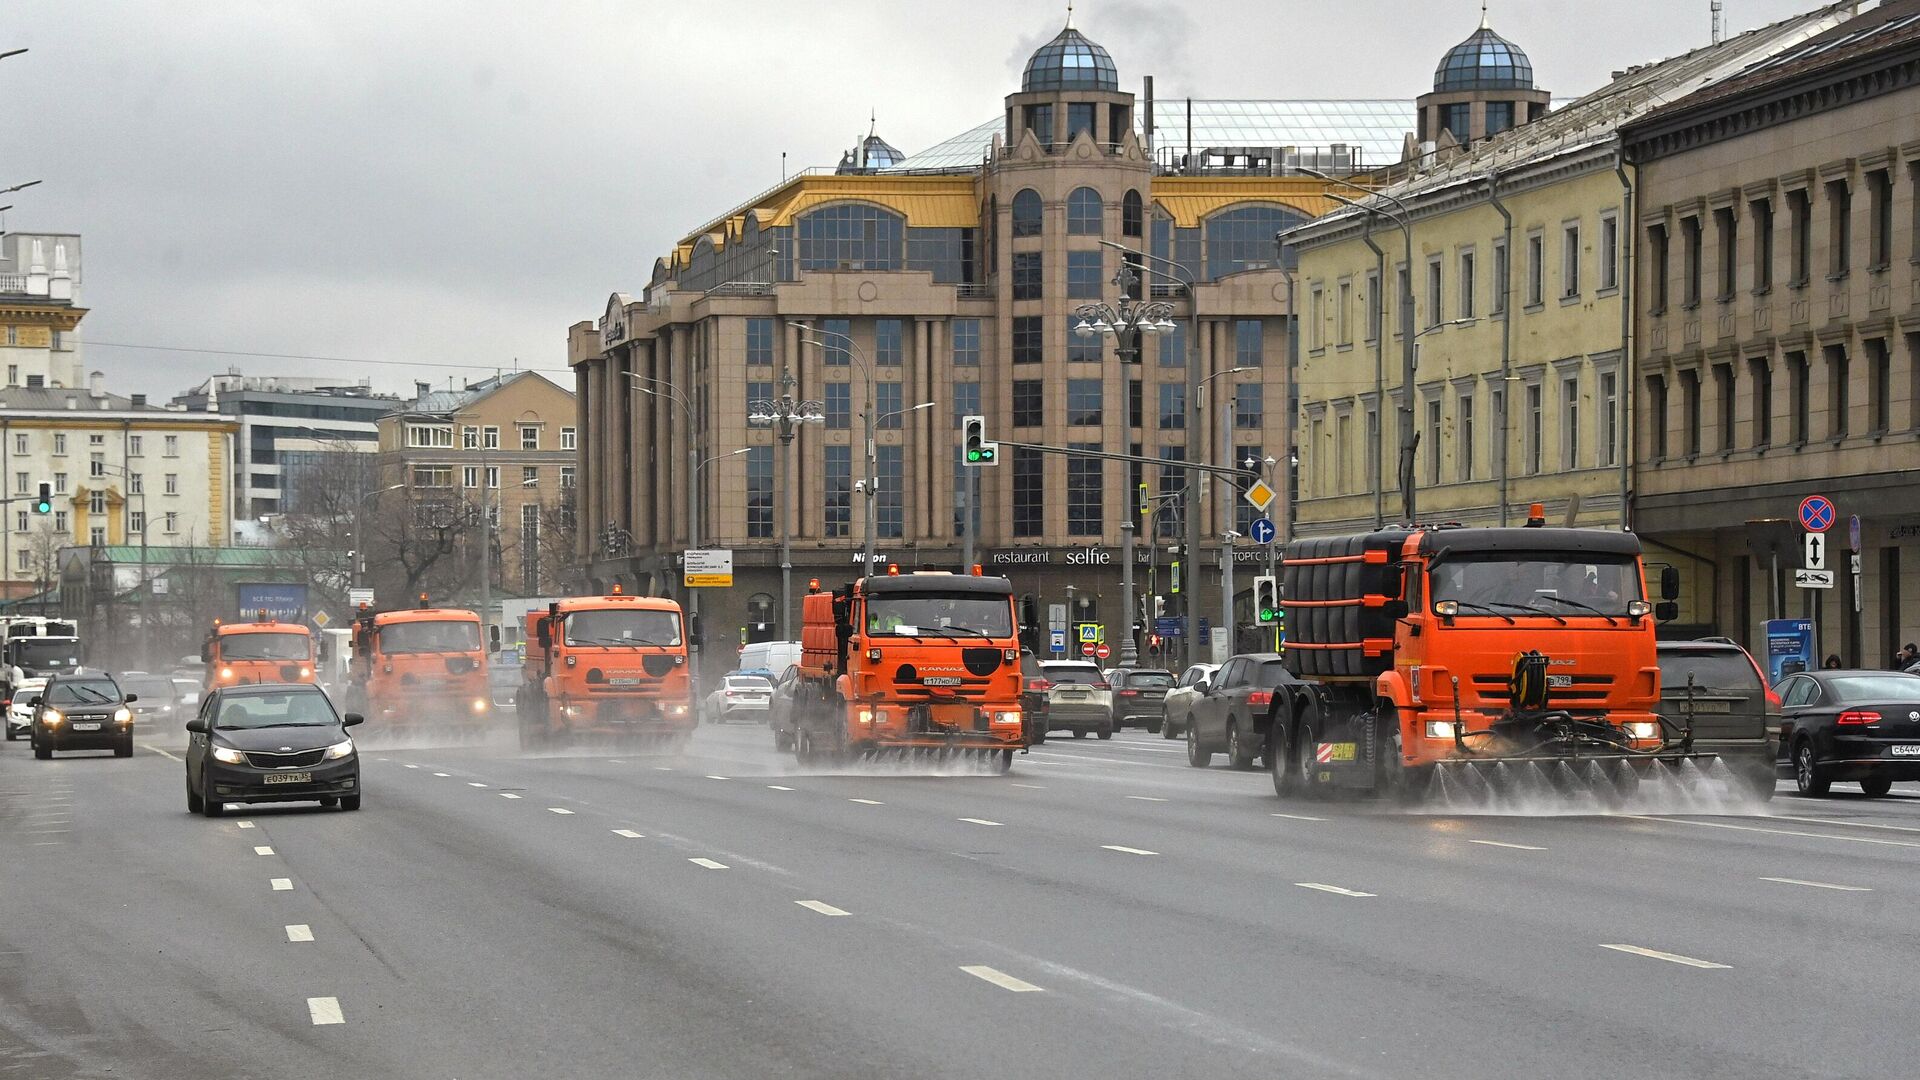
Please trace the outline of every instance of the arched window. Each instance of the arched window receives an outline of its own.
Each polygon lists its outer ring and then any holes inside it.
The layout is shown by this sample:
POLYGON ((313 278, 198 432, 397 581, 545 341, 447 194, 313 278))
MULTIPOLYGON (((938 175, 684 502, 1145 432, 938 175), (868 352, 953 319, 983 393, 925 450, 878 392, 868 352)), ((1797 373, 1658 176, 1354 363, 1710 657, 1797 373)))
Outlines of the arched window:
POLYGON ((1012 235, 1016 238, 1027 236, 1039 236, 1042 231, 1043 210, 1041 197, 1034 189, 1023 189, 1015 195, 1012 204, 1012 235))
POLYGON ((1102 200, 1099 192, 1089 187, 1079 187, 1068 196, 1067 211, 1068 235, 1100 236, 1102 232, 1102 200))
POLYGON ((1123 236, 1137 238, 1143 236, 1143 201, 1138 191, 1129 189, 1123 197, 1122 212, 1123 236))
POLYGON ((1206 245, 1206 280, 1213 280, 1245 270, 1274 268, 1280 264, 1275 234, 1309 219, 1303 213, 1275 204, 1259 204, 1236 208, 1213 215, 1204 221, 1204 237, 1206 245))
POLYGON ((845 203, 825 207, 801 217, 797 225, 800 268, 807 271, 849 269, 878 270, 898 270, 902 263, 904 224, 900 216, 875 205, 860 203, 845 203))

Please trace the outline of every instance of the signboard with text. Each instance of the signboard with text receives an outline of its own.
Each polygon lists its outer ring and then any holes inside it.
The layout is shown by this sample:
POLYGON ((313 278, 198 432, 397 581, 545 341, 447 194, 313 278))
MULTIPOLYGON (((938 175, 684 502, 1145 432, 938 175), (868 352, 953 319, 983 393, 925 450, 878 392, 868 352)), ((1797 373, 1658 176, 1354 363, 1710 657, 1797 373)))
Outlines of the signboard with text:
POLYGON ((1769 685, 1774 684, 1787 675, 1813 669, 1815 648, 1813 624, 1811 619, 1778 619, 1766 621, 1765 630, 1767 647, 1766 654, 1769 685))
POLYGON ((733 586, 733 553, 731 549, 689 549, 684 552, 683 579, 684 585, 689 588, 723 588, 733 586))

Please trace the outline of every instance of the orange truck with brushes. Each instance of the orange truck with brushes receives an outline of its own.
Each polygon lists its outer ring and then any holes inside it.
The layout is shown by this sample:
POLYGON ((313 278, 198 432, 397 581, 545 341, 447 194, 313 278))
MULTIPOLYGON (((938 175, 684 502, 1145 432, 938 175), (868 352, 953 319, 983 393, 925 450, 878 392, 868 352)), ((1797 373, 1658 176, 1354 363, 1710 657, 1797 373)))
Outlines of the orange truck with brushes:
POLYGON ((370 734, 429 732, 456 738, 477 738, 491 724, 491 708, 480 617, 470 610, 428 608, 423 594, 420 608, 376 612, 362 608, 352 626, 348 701, 367 716, 370 734))
POLYGON ((1251 746, 1262 748, 1279 794, 1320 794, 1335 789, 1376 790, 1478 806, 1517 793, 1554 797, 1592 796, 1611 806, 1648 793, 1642 785, 1669 785, 1679 793, 1773 789, 1772 761, 1721 758, 1695 749, 1690 716, 1662 716, 1653 604, 1647 599, 1640 541, 1628 532, 1547 527, 1537 504, 1524 528, 1398 527, 1350 536, 1297 540, 1287 545, 1282 580, 1286 626, 1284 674, 1251 746))
POLYGON ((695 726, 685 620, 680 605, 670 599, 624 595, 617 591, 612 595, 567 598, 526 614, 526 655, 515 703, 523 749, 603 737, 626 741, 645 740, 683 747, 695 726))
POLYGON ((302 624, 267 621, 263 610, 260 621, 235 623, 216 622, 202 649, 205 689, 260 683, 313 683, 317 681, 313 637, 307 627, 302 624))
POLYGON ((1010 767, 1014 753, 1027 747, 1021 707, 1022 675, 1012 586, 1006 578, 982 576, 977 566, 970 575, 926 571, 869 576, 828 592, 814 582, 804 600, 800 675, 792 703, 795 752, 802 763, 842 761, 857 757, 910 756, 977 758, 1002 772, 1010 767))

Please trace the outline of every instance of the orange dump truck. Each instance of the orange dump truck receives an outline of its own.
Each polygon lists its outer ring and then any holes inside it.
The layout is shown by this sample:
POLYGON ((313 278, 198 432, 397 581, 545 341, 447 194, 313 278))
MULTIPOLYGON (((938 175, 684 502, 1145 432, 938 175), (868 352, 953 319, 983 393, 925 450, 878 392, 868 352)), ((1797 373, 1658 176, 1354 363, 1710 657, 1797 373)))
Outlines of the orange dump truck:
POLYGON ((473 610, 423 608, 380 612, 362 611, 352 626, 352 655, 348 698, 367 715, 371 731, 404 731, 430 728, 452 733, 479 734, 490 724, 491 707, 480 618, 473 610))
POLYGON ((207 691, 227 686, 263 683, 312 683, 317 680, 313 638, 308 628, 301 624, 261 621, 255 622, 216 624, 203 646, 204 684, 207 691))
POLYGON ((658 740, 685 744, 695 725, 684 618, 679 604, 669 599, 616 594, 563 599, 526 615, 526 656, 515 702, 523 748, 593 737, 658 740))
POLYGON ((802 762, 906 752, 981 756, 1003 770, 1011 765, 1013 752, 1027 747, 1021 707, 1022 676, 1012 586, 1006 578, 981 576, 977 568, 972 575, 920 572, 862 578, 831 592, 820 591, 816 581, 804 601, 800 677, 792 704, 796 753, 802 762))

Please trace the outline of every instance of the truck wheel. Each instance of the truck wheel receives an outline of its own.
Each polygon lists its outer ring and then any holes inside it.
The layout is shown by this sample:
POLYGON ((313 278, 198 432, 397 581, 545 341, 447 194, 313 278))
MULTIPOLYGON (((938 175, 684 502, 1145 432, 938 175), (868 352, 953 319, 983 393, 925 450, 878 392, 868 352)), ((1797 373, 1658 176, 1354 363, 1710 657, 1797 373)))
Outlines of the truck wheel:
POLYGON ((1186 730, 1186 741, 1188 762, 1191 767, 1202 768, 1210 767, 1214 752, 1202 750, 1197 727, 1190 720, 1186 730))
POLYGON ((1277 714, 1269 736, 1266 759, 1276 795, 1282 798, 1292 798, 1299 795, 1301 783, 1288 733, 1291 727, 1288 711, 1282 708, 1277 714))
POLYGON ((1794 758, 1796 786, 1801 794, 1807 796, 1824 796, 1830 791, 1831 777, 1816 762, 1813 748, 1810 742, 1803 740, 1796 749, 1794 758))
POLYGON ((995 764, 995 771, 1003 775, 1009 773, 1013 764, 1014 750, 1008 749, 997 752, 995 764))
POLYGON ((1879 797, 1887 795, 1891 788, 1892 780, 1882 778, 1872 778, 1859 781, 1862 790, 1868 797, 1879 797))
POLYGON ((1311 699, 1302 710, 1302 715, 1296 727, 1294 751, 1295 766, 1299 771, 1301 790, 1309 798, 1323 798, 1326 792, 1316 781, 1313 774, 1317 741, 1318 707, 1311 699))
POLYGON ((1237 721, 1229 721, 1227 733, 1227 756, 1231 767, 1237 770, 1251 770, 1258 756, 1257 749, 1246 745, 1237 721))

